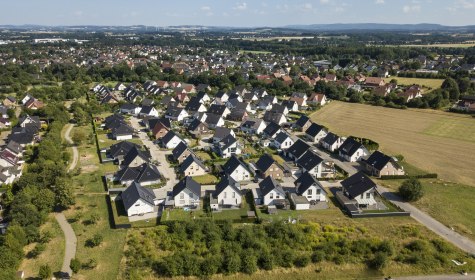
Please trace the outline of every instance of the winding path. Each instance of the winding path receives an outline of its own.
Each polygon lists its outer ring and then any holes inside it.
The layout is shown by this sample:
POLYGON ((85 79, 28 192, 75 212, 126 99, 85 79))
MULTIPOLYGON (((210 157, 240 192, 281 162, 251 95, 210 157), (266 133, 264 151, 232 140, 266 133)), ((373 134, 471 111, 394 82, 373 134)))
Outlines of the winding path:
MULTIPOLYGON (((61 228, 65 236, 65 252, 62 266, 61 271, 72 275, 72 271, 70 265, 71 259, 75 258, 77 243, 77 238, 75 234, 73 229, 62 212, 58 212, 60 213, 55 213, 55 217, 61 228)), ((73 160, 71 164, 68 169, 68 173, 75 168, 78 162, 78 150, 76 146, 72 146, 73 154, 73 160)), ((73 124, 69 124, 64 137, 69 144, 74 144, 70 137, 70 133, 73 127, 73 124)))

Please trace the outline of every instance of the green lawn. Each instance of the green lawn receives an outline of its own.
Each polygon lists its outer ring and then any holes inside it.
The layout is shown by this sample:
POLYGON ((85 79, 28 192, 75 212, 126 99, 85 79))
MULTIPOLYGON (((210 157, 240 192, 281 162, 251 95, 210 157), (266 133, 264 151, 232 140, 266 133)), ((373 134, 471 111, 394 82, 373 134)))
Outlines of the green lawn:
POLYGON ((425 171, 405 161, 399 161, 401 162, 397 162, 404 168, 404 170, 407 175, 414 176, 427 174, 428 172, 425 171))
POLYGON ((199 176, 194 176, 193 178, 194 180, 202 185, 210 185, 215 184, 220 181, 219 180, 217 177, 211 174, 207 174, 199 176))
POLYGON ((211 160, 211 155, 210 157, 209 153, 202 151, 198 151, 194 153, 198 156, 198 157, 204 161, 211 160))
POLYGON ((387 82, 388 82, 393 79, 395 79, 398 81, 398 85, 406 86, 410 86, 415 84, 418 85, 422 86, 424 90, 424 94, 428 93, 436 89, 440 88, 444 80, 442 79, 438 79, 418 78, 396 77, 389 77, 391 78, 387 78, 383 79, 387 82))
MULTIPOLYGON (((475 195, 475 188, 470 186, 447 182, 439 179, 421 179, 423 185, 424 195, 422 199, 413 204, 433 217, 447 226, 452 227, 458 232, 463 234, 468 237, 475 240, 475 205, 474 201, 475 195)), ((381 181, 380 183, 393 189, 397 190, 400 184, 404 181, 400 180, 381 181)))

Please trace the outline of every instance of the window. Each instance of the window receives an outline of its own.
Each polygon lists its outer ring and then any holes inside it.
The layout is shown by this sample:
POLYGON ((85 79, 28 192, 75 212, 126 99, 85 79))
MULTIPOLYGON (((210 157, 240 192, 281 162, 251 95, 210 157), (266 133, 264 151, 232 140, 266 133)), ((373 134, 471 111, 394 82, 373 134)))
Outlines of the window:
POLYGON ((236 198, 236 193, 234 191, 232 194, 232 198, 236 198))
POLYGON ((226 200, 227 196, 227 192, 224 192, 224 197, 226 200))
POLYGON ((138 204, 135 204, 135 206, 140 206, 140 203, 136 203, 138 204))
POLYGON ((312 190, 310 188, 307 192, 308 195, 312 195, 312 190))
POLYGON ((321 189, 317 189, 317 195, 320 195, 321 193, 321 189))
POLYGON ((180 193, 180 199, 184 199, 184 193, 180 193))
POLYGON ((193 198, 193 193, 189 193, 190 198, 193 198))
POLYGON ((371 197, 371 193, 367 193, 366 196, 367 199, 370 199, 371 197))
POLYGON ((274 197, 273 193, 270 193, 270 199, 273 199, 274 197))
POLYGON ((280 197, 278 193, 276 196, 276 199, 279 199, 280 197))
POLYGON ((362 199, 364 199, 364 194, 361 194, 360 197, 362 199))

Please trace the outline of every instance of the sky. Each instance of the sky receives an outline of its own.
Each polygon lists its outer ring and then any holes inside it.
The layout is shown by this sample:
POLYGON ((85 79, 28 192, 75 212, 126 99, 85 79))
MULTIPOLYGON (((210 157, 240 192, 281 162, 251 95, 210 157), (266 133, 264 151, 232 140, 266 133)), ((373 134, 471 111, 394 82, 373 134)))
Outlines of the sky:
POLYGON ((17 25, 26 24, 55 25, 140 25, 157 26, 190 25, 249 27, 267 26, 272 27, 296 24, 356 23, 405 23, 409 24, 420 23, 436 23, 446 25, 470 25, 475 24, 475 0, 271 0, 256 1, 244 0, 135 0, 3 0, 1 6, 0 25, 11 24, 17 25))

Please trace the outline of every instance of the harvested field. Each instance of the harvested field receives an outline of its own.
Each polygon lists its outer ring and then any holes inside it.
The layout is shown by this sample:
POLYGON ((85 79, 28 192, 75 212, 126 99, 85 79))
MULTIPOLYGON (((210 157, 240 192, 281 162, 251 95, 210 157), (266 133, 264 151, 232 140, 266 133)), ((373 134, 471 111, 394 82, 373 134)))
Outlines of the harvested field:
POLYGON ((351 135, 369 138, 379 143, 382 151, 392 155, 401 154, 405 157, 406 161, 429 172, 438 173, 441 178, 475 186, 473 158, 475 160, 475 119, 467 115, 463 115, 431 110, 419 110, 413 109, 401 110, 358 104, 339 102, 333 102, 310 116, 312 120, 327 127, 332 131, 343 136, 351 135))

